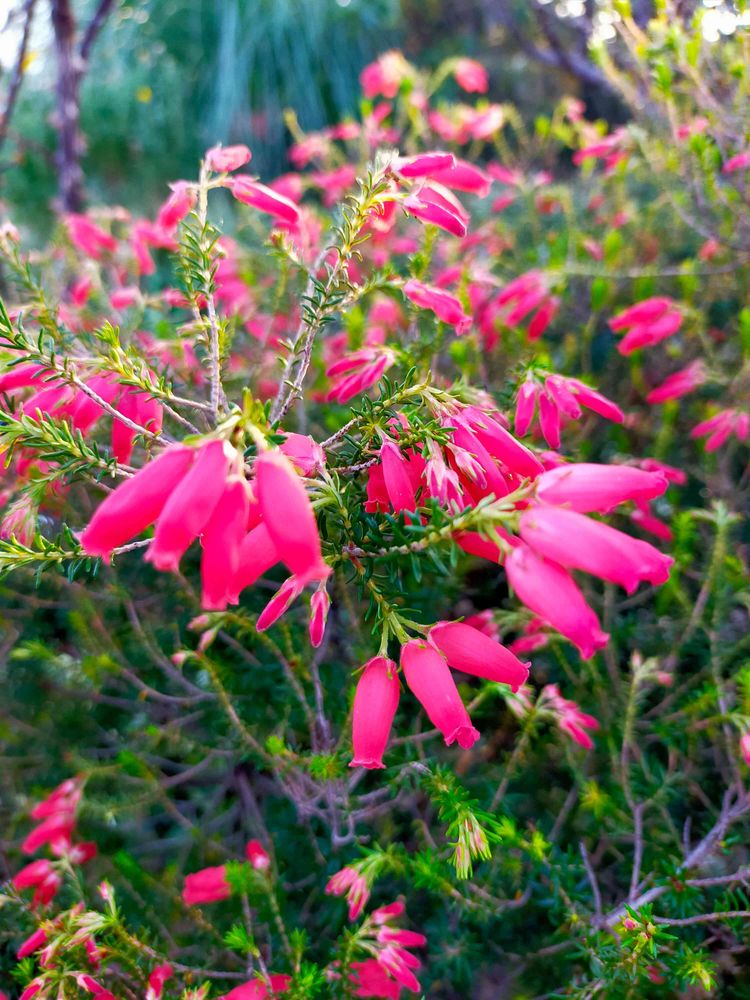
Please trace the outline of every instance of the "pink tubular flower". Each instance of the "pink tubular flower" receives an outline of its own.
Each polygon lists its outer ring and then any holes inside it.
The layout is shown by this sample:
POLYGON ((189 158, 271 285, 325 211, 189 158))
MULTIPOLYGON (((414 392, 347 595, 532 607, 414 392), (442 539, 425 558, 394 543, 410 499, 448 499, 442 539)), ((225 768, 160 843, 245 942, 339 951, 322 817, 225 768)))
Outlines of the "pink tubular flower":
POLYGON ((536 495, 539 500, 558 506, 564 505, 580 513, 600 512, 605 513, 624 502, 650 500, 664 493, 668 485, 666 477, 659 471, 648 471, 625 465, 602 465, 590 463, 577 463, 568 465, 561 465, 542 474, 537 481, 536 495))
POLYGON ((439 288, 425 284, 415 279, 409 279, 403 287, 403 294, 418 307, 431 310, 443 322, 455 326, 457 334, 463 332, 471 322, 471 317, 464 312, 460 300, 455 296, 439 288))
POLYGON ((39 950, 47 941, 47 934, 42 928, 38 928, 22 943, 17 952, 17 957, 19 961, 39 950))
POLYGON ((407 468, 407 461, 400 448, 393 441, 385 440, 380 449, 380 460, 382 465, 386 491, 391 505, 395 513, 403 511, 415 512, 417 505, 415 490, 407 468))
POLYGON ((238 462, 238 453, 224 440, 210 440, 198 449, 193 464, 170 493, 157 519, 154 537, 145 557, 156 569, 164 571, 177 571, 181 559, 191 544, 206 528, 224 492, 227 478, 232 464, 238 462))
POLYGON ((569 569, 578 569, 621 586, 631 594, 642 580, 658 585, 667 581, 673 559, 662 554, 650 544, 631 537, 603 523, 591 519, 582 514, 559 507, 535 504, 522 513, 520 520, 520 534, 524 541, 540 555, 569 569))
POLYGON ((750 434, 750 414, 732 409, 720 411, 712 417, 702 422, 692 429, 690 433, 690 438, 707 437, 705 448, 708 453, 718 450, 728 439, 733 432, 741 442, 746 442, 750 434))
MULTIPOLYGON (((141 389, 134 387, 125 388, 116 406, 117 411, 155 434, 161 433, 163 421, 163 408, 160 402, 141 389)), ((122 421, 115 419, 112 425, 111 439, 112 451, 119 463, 129 464, 132 454, 136 432, 122 421)))
POLYGON ((270 450, 260 453, 255 464, 258 499, 264 522, 280 559, 301 582, 303 586, 312 581, 326 579, 332 571, 323 561, 315 516, 303 485, 289 460, 280 451, 270 450))
POLYGON ((103 252, 113 253, 117 248, 117 241, 100 227, 85 215, 74 213, 68 213, 64 218, 65 225, 70 239, 74 246, 87 256, 97 260, 101 258, 103 252))
POLYGON ((572 578, 561 566, 538 555, 528 545, 523 544, 513 549, 505 562, 507 577, 519 600, 577 646, 584 659, 589 659, 608 642, 609 636, 601 630, 596 614, 589 606, 572 578))
POLYGON ((397 158, 394 162, 394 170, 402 177, 411 179, 429 177, 437 170, 444 169, 455 165, 456 159, 452 153, 434 151, 420 154, 414 156, 397 158))
POLYGON ((267 1000, 280 994, 286 992, 292 981, 290 975, 269 975, 269 985, 258 979, 249 982, 236 987, 226 994, 217 1000, 267 1000))
POLYGON ((447 746, 457 741, 462 748, 469 749, 479 738, 479 733, 473 726, 451 675, 445 658, 432 646, 421 640, 411 640, 401 648, 401 665, 407 684, 422 705, 431 721, 443 734, 447 746))
POLYGON ((225 610, 232 595, 232 585, 238 571, 242 541, 245 536, 250 503, 248 487, 244 477, 237 476, 228 478, 221 496, 204 528, 201 538, 202 551, 201 564, 202 591, 201 606, 206 610, 225 610))
POLYGON ((579 745, 588 750, 593 749, 593 742, 587 730, 597 731, 600 727, 598 721, 593 717, 581 711, 576 703, 562 697, 556 684, 549 684, 543 689, 537 707, 545 708, 553 713, 561 730, 571 737, 579 745))
POLYGON ((311 645, 317 649, 322 643, 331 602, 323 581, 311 597, 310 608, 309 634, 311 645))
POLYGON ((489 193, 492 183, 492 177, 482 169, 467 161, 458 159, 454 164, 439 169, 433 173, 432 178, 450 189, 462 191, 480 197, 484 197, 489 193))
POLYGON ((702 361, 698 360, 667 377, 659 386, 649 392, 646 398, 649 404, 657 404, 680 398, 688 394, 703 385, 706 380, 706 372, 702 361))
POLYGON ((327 375, 334 380, 326 400, 344 403, 375 385, 384 373, 395 362, 395 356, 391 350, 385 347, 375 346, 363 348, 338 360, 327 369, 327 375))
POLYGON ((610 328, 616 332, 629 329, 617 346, 618 351, 625 356, 640 348, 652 346, 677 332, 682 324, 683 317, 678 306, 672 299, 665 297, 654 297, 642 301, 618 314, 609 321, 610 328))
POLYGON ((327 883, 325 891, 327 895, 343 896, 345 895, 349 906, 348 915, 350 921, 355 921, 361 914, 370 896, 370 890, 366 878, 355 868, 346 866, 332 876, 327 883))
POLYGON ((396 663, 380 655, 368 661, 358 682, 354 700, 352 723, 352 735, 354 756, 349 766, 371 769, 381 769, 385 767, 382 760, 399 700, 400 691, 396 663))
POLYGON ((248 147, 244 145, 237 145, 224 147, 217 145, 208 150, 205 157, 206 166, 209 170, 217 172, 231 172, 245 165, 250 161, 252 154, 248 147))
POLYGON ((269 854, 258 840, 251 840, 246 844, 245 853, 252 866, 256 870, 261 871, 266 870, 270 867, 271 861, 269 854))
POLYGON ((278 553, 265 524, 260 523, 245 535, 240 545, 237 570, 228 589, 228 603, 237 604, 239 600, 239 595, 242 590, 256 582, 259 578, 280 560, 278 553))
POLYGON ((462 238, 467 234, 467 225, 463 218, 450 208, 434 199, 426 199, 427 188, 421 191, 410 195, 403 200, 402 205, 410 214, 421 221, 442 229, 452 235, 462 238))
POLYGON ((123 483, 100 505, 80 539, 83 548, 87 555, 109 558, 113 550, 140 533, 156 521, 172 492, 191 467, 195 454, 194 449, 175 445, 167 449, 146 465, 134 476, 123 483))
POLYGON ((522 444, 492 415, 475 407, 466 407, 463 411, 464 417, 477 437, 492 456, 508 471, 521 477, 533 479, 543 471, 543 466, 534 454, 522 444))
POLYGON ((32 1000, 39 992, 45 984, 45 980, 40 977, 37 977, 24 989, 19 998, 19 1000, 32 1000))
POLYGON ((401 992, 401 986, 388 976, 376 959, 371 958, 363 961, 352 963, 350 979, 354 987, 354 996, 364 998, 381 998, 381 1000, 399 1000, 401 992))
POLYGON ((194 188, 188 181, 178 181, 170 185, 172 193, 159 210, 157 217, 157 225, 166 233, 171 235, 179 224, 195 206, 197 199, 197 194, 194 188))
POLYGON ((230 896, 231 888, 226 878, 226 867, 223 865, 206 868, 185 877, 185 883, 182 894, 183 900, 187 905, 197 905, 224 900, 230 896))
POLYGON ((508 685, 516 692, 527 680, 530 665, 522 662, 511 652, 499 643, 470 625, 463 622, 439 622, 429 630, 429 640, 447 660, 450 667, 470 674, 508 685))
POLYGON ((155 967, 150 974, 148 980, 148 986, 146 996, 146 1000, 161 1000, 164 987, 167 981, 172 977, 174 973, 170 964, 165 964, 155 967))
POLYGON ((724 163, 722 167, 722 173, 727 174, 750 168, 750 150, 746 150, 733 156, 724 163))
POLYGON ((281 618, 302 593, 305 586, 305 579, 292 575, 281 586, 276 592, 259 615, 256 624, 256 631, 261 632, 265 631, 281 618))
POLYGON ((396 50, 392 50, 383 54, 374 62, 365 66, 360 75, 360 81, 364 97, 369 100, 375 97, 380 96, 390 99, 394 98, 398 92, 402 82, 410 75, 410 68, 402 53, 396 50))
POLYGON ((531 270, 513 280, 500 291, 493 301, 493 311, 500 312, 502 324, 508 327, 518 327, 530 314, 536 313, 531 319, 527 328, 527 334, 530 340, 536 340, 542 335, 556 314, 559 304, 558 300, 551 295, 544 275, 536 270, 531 270))
POLYGON ((487 93, 489 82, 487 71, 483 65, 477 61, 466 57, 455 59, 453 66, 453 74, 459 86, 468 93, 487 93))
POLYGON ((255 181, 243 176, 239 176, 232 179, 229 183, 230 191, 236 199, 261 211, 272 215, 290 225, 296 225, 299 221, 300 215, 298 206, 291 200, 259 182, 255 181))
POLYGON ((301 475, 308 477, 325 468, 326 461, 324 451, 312 437, 292 432, 284 432, 286 436, 283 442, 278 448, 290 459, 301 475))

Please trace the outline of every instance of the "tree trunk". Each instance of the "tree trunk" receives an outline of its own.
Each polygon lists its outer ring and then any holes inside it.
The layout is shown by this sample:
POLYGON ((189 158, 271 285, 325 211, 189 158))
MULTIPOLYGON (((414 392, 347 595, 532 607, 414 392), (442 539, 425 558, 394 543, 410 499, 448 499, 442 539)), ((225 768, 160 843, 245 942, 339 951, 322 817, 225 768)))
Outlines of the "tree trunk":
POLYGON ((80 128, 80 90, 83 62, 76 49, 76 24, 69 0, 50 0, 57 62, 56 108, 55 123, 58 133, 58 143, 56 155, 61 210, 68 212, 77 212, 83 208, 83 173, 80 161, 84 148, 80 128))

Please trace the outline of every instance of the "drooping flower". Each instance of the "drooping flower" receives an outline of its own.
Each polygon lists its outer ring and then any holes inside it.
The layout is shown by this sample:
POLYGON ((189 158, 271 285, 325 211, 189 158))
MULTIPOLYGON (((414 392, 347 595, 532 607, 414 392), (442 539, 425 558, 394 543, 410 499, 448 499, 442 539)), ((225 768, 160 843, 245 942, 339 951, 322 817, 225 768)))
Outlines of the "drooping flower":
POLYGON ((177 181, 170 185, 172 193, 160 208, 157 217, 157 225, 166 233, 171 235, 179 224, 195 206, 197 199, 197 193, 193 185, 185 181, 177 181))
POLYGON ((102 502, 80 538, 82 547, 88 555, 109 558, 114 549, 128 541, 154 523, 161 513, 171 493, 192 466, 195 455, 194 449, 180 446, 171 446, 146 465, 134 476, 123 483, 102 502))
POLYGON ((226 480, 223 491, 202 532, 201 539, 201 569, 202 589, 201 606, 206 610, 225 610, 233 593, 233 585, 240 565, 241 547, 246 532, 250 503, 248 485, 243 476, 232 476, 226 480))
POLYGON ((515 417, 515 431, 520 435, 527 433, 533 421, 537 404, 539 409, 539 422, 542 433, 550 447, 557 448, 560 444, 560 430, 563 419, 576 420, 581 418, 584 407, 616 423, 623 423, 624 415, 618 406, 597 391, 576 379, 554 374, 543 376, 541 383, 531 374, 518 389, 515 417))
POLYGON ((718 450, 733 433, 742 443, 747 442, 750 435, 750 413, 733 409, 725 409, 720 411, 712 417, 700 423, 693 428, 690 433, 690 438, 706 437, 705 449, 708 453, 718 450))
POLYGON ((515 691, 527 681, 529 672, 529 664, 521 662, 515 655, 498 642, 466 623, 445 621, 439 622, 430 629, 429 640, 447 660, 450 667, 470 674, 508 685, 515 691))
POLYGON ((379 455, 383 470, 384 481, 387 495, 394 512, 407 511, 413 512, 417 509, 416 493, 407 468, 407 460, 398 445, 390 440, 385 440, 381 446, 379 455))
POLYGON ((453 74, 460 87, 468 93, 487 93, 489 82, 487 71, 483 65, 477 61, 466 57, 462 57, 455 60, 453 64, 453 74))
POLYGON ((388 347, 372 346, 363 348, 344 357, 333 363, 327 370, 326 375, 334 381, 326 398, 330 401, 344 403, 375 385, 381 377, 395 362, 395 355, 388 347))
POLYGON ((327 883, 325 891, 327 895, 345 896, 349 905, 348 916, 352 922, 360 916, 370 896, 370 889, 366 877, 354 867, 346 866, 331 877, 327 883))
POLYGON ((608 322, 614 332, 628 331, 617 346, 618 351, 625 356, 640 348, 652 346, 675 334, 682 326, 683 316, 678 305, 672 299, 665 297, 654 297, 642 301, 616 315, 608 322))
POLYGON ((683 397, 703 385, 707 377, 704 364, 701 360, 697 360, 669 376, 658 386, 649 392, 646 398, 649 404, 658 404, 683 397))
POLYGON ((570 700, 563 698, 556 683, 544 686, 537 704, 538 708, 550 711, 554 716, 561 730, 571 737, 579 745, 588 750, 593 749, 593 742, 587 730, 595 731, 600 728, 599 722, 593 717, 583 712, 576 703, 570 700))
POLYGON ((608 642, 609 636, 602 631, 596 614, 590 607, 570 575, 560 565, 536 554, 528 545, 522 544, 514 548, 504 562, 509 582, 519 600, 531 610, 576 645, 584 659, 589 659, 608 642))
POLYGON ((358 682, 354 700, 352 720, 352 736, 354 756, 349 766, 371 769, 381 769, 385 766, 382 760, 399 700, 400 690, 396 664, 386 657, 378 656, 368 661, 358 682))
POLYGON ((410 640, 401 649, 401 665, 407 684, 422 705, 431 721, 443 734, 447 746, 457 741, 461 747, 467 749, 474 745, 480 734, 473 726, 452 677, 445 657, 432 646, 421 640, 410 640))
POLYGON ((99 260, 104 252, 113 253, 117 248, 117 240, 85 215, 76 213, 69 213, 63 217, 70 241, 84 254, 92 259, 99 260))
POLYGON ((310 611, 309 634, 311 644, 315 649, 321 646, 324 637, 327 619, 331 603, 324 581, 322 582, 313 594, 310 601, 310 611))
POLYGON ((441 198, 435 197, 435 193, 425 186, 418 191, 407 196, 401 204, 408 213, 421 221, 439 228, 462 239, 467 234, 467 226, 463 217, 459 214, 441 198))
POLYGON ((258 500, 264 522, 279 558, 302 584, 326 579, 331 571, 322 558, 320 539, 314 513, 305 489, 291 462, 279 450, 266 450, 259 455, 255 464, 258 500))
POLYGON ((239 463, 239 456, 235 449, 224 440, 211 440, 199 447, 190 468, 170 492, 157 518, 154 537, 144 558, 161 571, 177 571, 181 559, 191 544, 206 528, 224 492, 231 467, 239 463))
POLYGON ((462 332, 471 324, 471 317, 464 312, 462 304, 457 297, 437 287, 426 284, 415 279, 409 279, 403 287, 403 294, 418 307, 430 310, 443 322, 456 327, 457 334, 462 332))
POLYGON ((523 512, 520 519, 520 534, 524 541, 540 555, 569 569, 578 569, 621 586, 631 594, 642 580, 657 585, 666 582, 673 559, 661 553, 651 545, 574 511, 537 503, 523 512))
POLYGON ((287 197, 260 183, 243 176, 235 176, 228 184, 230 191, 236 199, 261 211, 272 215, 290 225, 296 225, 300 218, 300 211, 298 206, 287 197))

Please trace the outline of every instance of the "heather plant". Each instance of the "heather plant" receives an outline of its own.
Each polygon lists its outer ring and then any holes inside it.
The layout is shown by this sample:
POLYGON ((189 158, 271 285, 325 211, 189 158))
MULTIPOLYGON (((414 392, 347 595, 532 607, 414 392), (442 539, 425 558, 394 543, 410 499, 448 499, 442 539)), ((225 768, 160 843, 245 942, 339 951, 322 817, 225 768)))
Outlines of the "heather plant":
POLYGON ((633 106, 633 123, 610 132, 571 97, 530 125, 509 105, 490 103, 485 68, 460 56, 427 73, 390 50, 363 71, 361 116, 310 135, 292 118, 291 172, 262 182, 245 145, 209 148, 194 178, 178 179, 154 219, 104 207, 62 216, 52 244, 30 254, 11 219, 2 226, 0 433, 5 460, 2 530, 3 610, 0 973, 6 997, 177 1000, 386 997, 639 997, 747 994, 750 681, 745 517, 747 504, 748 190, 750 137, 742 117, 750 84, 746 34, 715 42, 665 2, 645 29, 622 2, 606 7, 619 37, 598 63, 633 106))

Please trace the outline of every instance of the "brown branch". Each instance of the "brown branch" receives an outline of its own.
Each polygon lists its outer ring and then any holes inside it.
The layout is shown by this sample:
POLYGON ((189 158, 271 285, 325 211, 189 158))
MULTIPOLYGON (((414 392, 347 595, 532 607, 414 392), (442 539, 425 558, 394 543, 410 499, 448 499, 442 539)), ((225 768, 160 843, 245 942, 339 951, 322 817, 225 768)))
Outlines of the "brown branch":
POLYGON ((100 0, 99 4, 84 32, 79 51, 80 56, 83 61, 87 62, 92 48, 109 15, 115 6, 117 0, 100 0))
POLYGON ((5 105, 0 122, 0 148, 4 144, 25 71, 25 62, 36 0, 26 0, 22 12, 24 19, 24 26, 10 83, 5 105))

